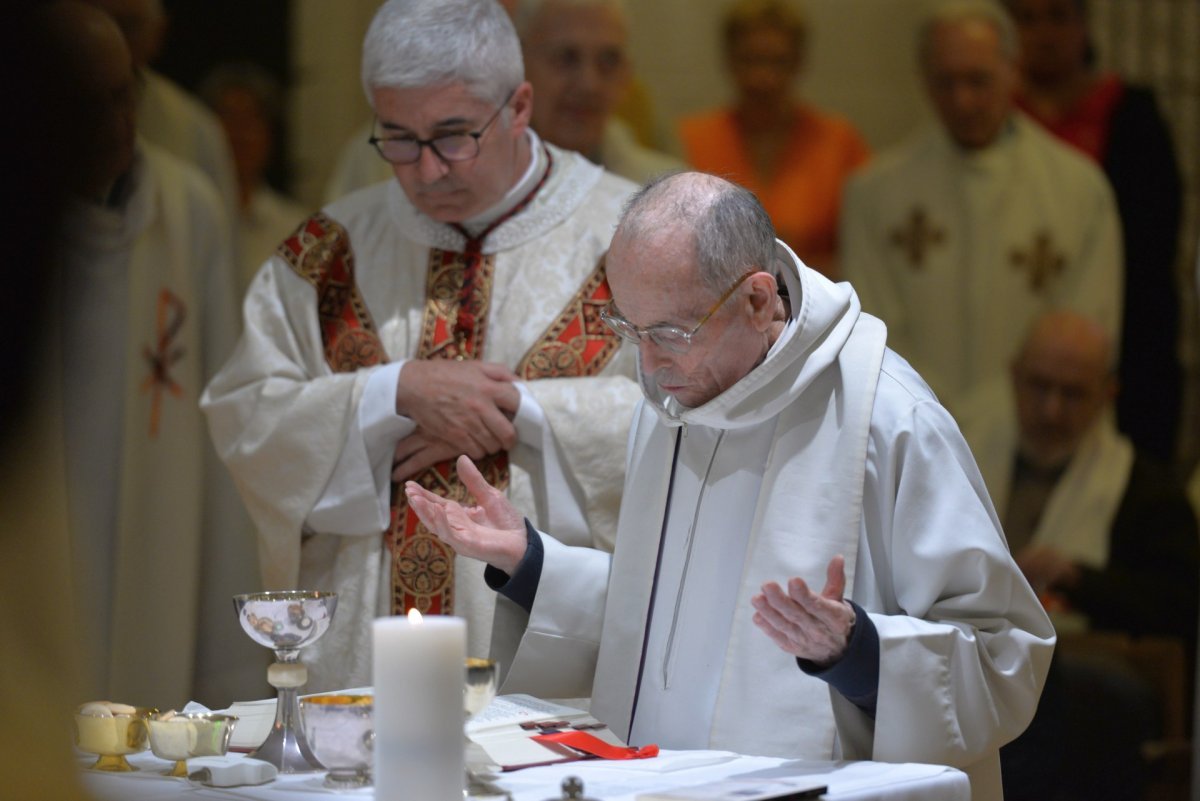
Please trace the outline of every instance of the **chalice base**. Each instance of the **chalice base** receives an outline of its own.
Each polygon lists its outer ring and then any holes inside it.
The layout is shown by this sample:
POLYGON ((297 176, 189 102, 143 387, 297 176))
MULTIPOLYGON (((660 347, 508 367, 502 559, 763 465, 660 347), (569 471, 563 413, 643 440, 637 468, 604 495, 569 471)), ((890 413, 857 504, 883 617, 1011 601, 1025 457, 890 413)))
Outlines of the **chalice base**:
POLYGON ((90 766, 91 770, 114 772, 132 772, 138 770, 128 762, 125 756, 120 754, 116 755, 107 754, 105 755, 100 755, 96 762, 90 766))
POLYGON ((248 757, 268 762, 276 766, 282 774, 322 772, 326 769, 315 757, 302 733, 293 728, 283 726, 277 721, 267 739, 248 757))

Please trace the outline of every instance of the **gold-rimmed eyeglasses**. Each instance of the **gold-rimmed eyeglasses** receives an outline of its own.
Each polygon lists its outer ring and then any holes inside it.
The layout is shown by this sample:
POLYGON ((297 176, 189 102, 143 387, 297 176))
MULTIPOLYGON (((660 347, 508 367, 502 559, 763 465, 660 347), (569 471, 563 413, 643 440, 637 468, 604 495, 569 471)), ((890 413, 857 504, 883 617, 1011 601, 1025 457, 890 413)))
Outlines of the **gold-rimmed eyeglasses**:
POLYGON ((508 93, 504 100, 489 119, 476 131, 445 133, 426 139, 422 139, 409 135, 390 137, 371 136, 368 141, 387 162, 398 165, 412 164, 419 161, 423 147, 429 147, 438 158, 446 163, 470 161, 478 156, 481 148, 480 140, 508 104, 515 93, 515 89, 508 93))
POLYGON ((660 324, 639 328, 623 317, 614 302, 610 301, 600 314, 602 321, 623 339, 636 344, 645 340, 674 353, 683 353, 689 348, 695 335, 700 329, 733 294, 744 281, 759 271, 752 270, 743 275, 719 297, 717 301, 690 331, 671 324, 660 324))

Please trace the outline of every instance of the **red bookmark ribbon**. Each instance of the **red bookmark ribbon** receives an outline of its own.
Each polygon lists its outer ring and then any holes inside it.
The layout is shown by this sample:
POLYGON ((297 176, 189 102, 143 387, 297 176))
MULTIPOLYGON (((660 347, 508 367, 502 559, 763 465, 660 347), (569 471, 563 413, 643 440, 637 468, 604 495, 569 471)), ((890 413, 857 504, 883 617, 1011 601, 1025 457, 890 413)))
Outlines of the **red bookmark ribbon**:
POLYGON ((651 744, 639 748, 615 746, 584 731, 570 730, 536 735, 531 739, 539 742, 561 744, 601 759, 614 760, 643 759, 655 757, 659 752, 658 745, 651 744))

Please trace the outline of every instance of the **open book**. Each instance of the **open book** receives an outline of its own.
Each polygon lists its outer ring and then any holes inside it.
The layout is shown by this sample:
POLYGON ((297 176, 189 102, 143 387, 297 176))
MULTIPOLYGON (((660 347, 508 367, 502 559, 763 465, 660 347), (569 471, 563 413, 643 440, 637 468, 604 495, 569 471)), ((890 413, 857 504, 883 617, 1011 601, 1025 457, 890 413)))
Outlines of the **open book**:
POLYGON ((490 705, 468 722, 466 729, 469 738, 483 750, 486 763, 503 771, 586 758, 587 755, 567 746, 551 742, 540 742, 534 738, 544 733, 559 731, 581 731, 615 747, 623 748, 625 744, 603 724, 582 710, 520 694, 497 696, 490 705))

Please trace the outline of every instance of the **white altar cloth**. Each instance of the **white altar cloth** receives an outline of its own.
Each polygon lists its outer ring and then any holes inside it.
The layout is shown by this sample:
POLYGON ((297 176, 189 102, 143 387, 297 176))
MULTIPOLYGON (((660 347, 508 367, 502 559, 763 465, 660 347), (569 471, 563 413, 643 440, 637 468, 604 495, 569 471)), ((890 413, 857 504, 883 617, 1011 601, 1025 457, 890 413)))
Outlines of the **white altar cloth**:
MULTIPOLYGON (((494 783, 511 794, 513 801, 544 801, 561 798, 561 781, 568 776, 578 776, 584 784, 584 796, 602 801, 633 801, 638 793, 709 782, 734 776, 802 776, 827 785, 829 801, 969 801, 970 791, 967 775, 948 766, 867 762, 800 762, 771 757, 752 757, 717 751, 663 751, 656 759, 620 761, 584 760, 490 775, 494 783)), ((358 800, 375 798, 371 788, 337 792, 322 787, 324 774, 282 775, 268 784, 250 787, 212 788, 161 775, 172 763, 156 758, 148 751, 128 757, 138 772, 119 774, 84 771, 84 786, 99 801, 331 801, 339 796, 358 800)))

